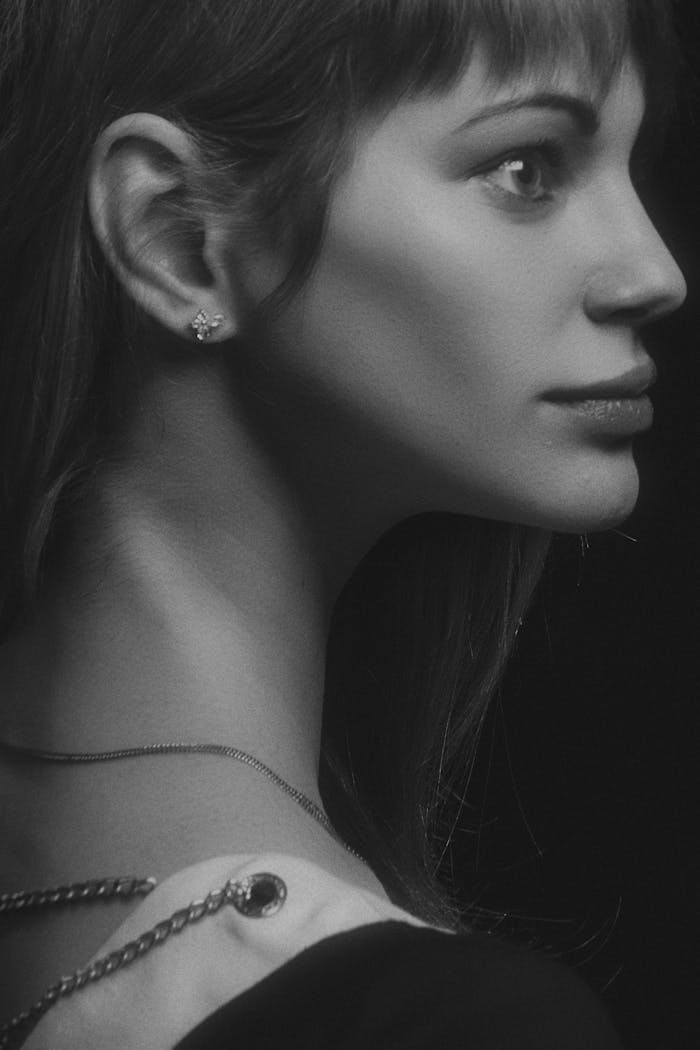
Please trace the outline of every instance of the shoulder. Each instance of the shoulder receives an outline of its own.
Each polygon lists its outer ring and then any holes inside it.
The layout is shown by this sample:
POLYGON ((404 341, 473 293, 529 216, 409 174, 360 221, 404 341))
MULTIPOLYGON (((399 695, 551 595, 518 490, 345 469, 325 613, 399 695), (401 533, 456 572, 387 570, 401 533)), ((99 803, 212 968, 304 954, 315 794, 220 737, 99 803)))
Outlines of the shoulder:
POLYGON ((361 927, 327 938, 309 948, 210 1016, 178 1045, 177 1050, 233 1050, 243 1033, 247 1050, 390 1050, 538 1050, 621 1050, 621 1045, 601 1000, 569 969, 547 956, 483 934, 453 935, 400 922, 389 921, 361 927))
POLYGON ((168 1050, 214 1011, 248 991, 315 944, 357 928, 390 921, 418 927, 422 924, 384 899, 349 884, 307 860, 284 854, 267 853, 214 858, 171 875, 144 899, 94 957, 99 960, 140 940, 157 926, 170 931, 155 947, 135 956, 127 965, 84 987, 49 1010, 25 1043, 26 1050, 67 1050, 79 1046, 99 1046, 101 1050, 145 1046, 152 1050, 168 1050), (274 875, 271 885, 283 886, 282 899, 262 915, 239 904, 257 876, 274 875))
POLYGON ((306 860, 287 855, 267 854, 215 858, 172 875, 140 904, 96 956, 101 959, 170 922, 170 934, 145 954, 134 953, 132 962, 56 1004, 33 1031, 24 1050, 66 1050, 89 1046, 107 1050, 146 1047, 150 1050, 234 1050, 245 1036, 245 1050, 435 1050, 619 1050, 620 1046, 601 1002, 574 973, 550 958, 483 934, 456 935, 428 927, 386 900, 354 886, 306 860))

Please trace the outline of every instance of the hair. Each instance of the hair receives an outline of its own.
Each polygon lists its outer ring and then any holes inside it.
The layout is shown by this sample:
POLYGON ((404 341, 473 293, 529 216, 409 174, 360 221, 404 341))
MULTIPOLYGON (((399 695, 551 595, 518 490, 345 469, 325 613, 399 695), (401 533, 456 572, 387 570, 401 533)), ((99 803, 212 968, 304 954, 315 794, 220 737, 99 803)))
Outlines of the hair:
MULTIPOLYGON (((61 536, 85 504, 98 471, 125 429, 138 366, 132 347, 144 320, 122 291, 93 236, 85 204, 89 161, 95 139, 114 118, 147 109, 175 122, 190 133, 199 161, 178 211, 183 232, 197 207, 229 212, 234 223, 262 224, 291 251, 287 278, 263 307, 274 313, 302 288, 319 253, 332 188, 352 152, 353 135, 362 119, 386 112, 401 99, 447 92, 465 72, 476 43, 484 45, 495 81, 573 62, 604 95, 631 48, 644 72, 652 120, 664 114, 674 54, 671 18, 664 0, 95 0, 0 0, 0 285, 3 297, 0 367, 0 638, 31 614, 61 536)), ((445 826, 445 805, 460 793, 486 712, 545 561, 549 533, 520 525, 431 514, 394 529, 362 563, 337 603, 330 637, 321 781, 334 820, 381 874, 392 898, 425 918, 451 923, 455 913, 437 875, 451 829, 445 826)))

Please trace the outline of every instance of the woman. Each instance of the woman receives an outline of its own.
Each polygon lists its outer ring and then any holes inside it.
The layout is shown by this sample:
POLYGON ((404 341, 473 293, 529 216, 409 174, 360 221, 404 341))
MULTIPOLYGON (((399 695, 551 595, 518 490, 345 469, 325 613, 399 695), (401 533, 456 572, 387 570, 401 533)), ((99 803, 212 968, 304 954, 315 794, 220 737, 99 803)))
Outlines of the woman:
POLYGON ((441 0, 313 0, 30 3, 2 0, 2 284, 5 299, 2 365, 2 813, 5 973, 0 1003, 8 1045, 106 1047, 245 1046, 619 1046, 601 1006, 564 967, 461 929, 438 871, 450 834, 450 801, 460 791, 484 714, 540 572, 551 532, 601 530, 624 520, 638 497, 633 437, 650 426, 653 364, 639 341, 643 326, 680 306, 685 282, 639 202, 629 170, 663 118, 674 46, 664 3, 441 0), (139 879, 58 892, 55 907, 25 891, 133 872, 139 879), (80 974, 45 998, 59 974, 80 974))

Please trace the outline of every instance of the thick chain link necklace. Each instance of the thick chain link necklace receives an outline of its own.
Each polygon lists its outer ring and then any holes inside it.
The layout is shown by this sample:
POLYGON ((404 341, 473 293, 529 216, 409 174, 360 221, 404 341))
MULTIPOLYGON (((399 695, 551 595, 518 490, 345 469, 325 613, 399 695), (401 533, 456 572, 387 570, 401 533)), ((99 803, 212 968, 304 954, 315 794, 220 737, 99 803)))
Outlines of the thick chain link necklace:
MULTIPOLYGON (((31 1007, 0 1025, 0 1050, 9 1050, 15 1039, 24 1035, 55 1002, 127 965, 190 924, 217 912, 227 903, 248 917, 267 917, 280 909, 286 897, 286 887, 278 877, 268 873, 259 873, 243 880, 231 881, 202 900, 194 901, 132 942, 55 983, 31 1007)), ((318 805, 256 757, 238 748, 220 744, 176 742, 160 743, 100 752, 53 752, 14 745, 0 740, 0 753, 19 759, 64 764, 94 763, 171 754, 207 754, 240 761, 261 773, 291 798, 326 830, 337 843, 365 864, 364 858, 338 836, 325 813, 318 805)), ((24 890, 0 894, 0 915, 102 900, 145 896, 155 888, 157 881, 154 877, 109 876, 45 889, 24 890)))

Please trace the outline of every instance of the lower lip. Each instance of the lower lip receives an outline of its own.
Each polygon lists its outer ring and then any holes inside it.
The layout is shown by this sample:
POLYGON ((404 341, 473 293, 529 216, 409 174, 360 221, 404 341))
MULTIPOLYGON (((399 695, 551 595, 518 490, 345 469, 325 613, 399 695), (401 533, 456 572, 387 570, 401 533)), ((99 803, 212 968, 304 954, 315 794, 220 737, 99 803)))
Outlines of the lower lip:
POLYGON ((647 395, 633 398, 615 399, 592 399, 577 401, 556 401, 551 403, 574 414, 596 431, 615 436, 627 436, 650 428, 653 421, 653 404, 647 395))

